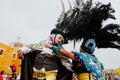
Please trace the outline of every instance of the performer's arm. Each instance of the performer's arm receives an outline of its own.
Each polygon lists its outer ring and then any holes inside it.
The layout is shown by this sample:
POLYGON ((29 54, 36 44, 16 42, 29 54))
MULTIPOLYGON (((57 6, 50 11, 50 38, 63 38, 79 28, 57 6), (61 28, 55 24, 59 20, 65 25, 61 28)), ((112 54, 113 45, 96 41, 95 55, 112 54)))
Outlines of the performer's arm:
POLYGON ((77 59, 74 54, 75 53, 72 53, 67 51, 63 48, 61 48, 59 52, 61 52, 59 53, 70 58, 75 61, 77 61, 77 59))
POLYGON ((35 50, 42 50, 42 47, 45 42, 45 40, 41 41, 39 43, 35 43, 27 45, 25 45, 18 50, 18 58, 20 59, 24 59, 24 54, 26 54, 35 50))
POLYGON ((59 53, 67 57, 71 58, 72 60, 77 61, 77 60, 75 56, 74 53, 70 52, 67 51, 62 47, 61 48, 58 48, 58 47, 50 44, 46 44, 45 47, 47 47, 50 48, 54 50, 55 49, 56 50, 56 48, 59 53), (58 48, 58 49, 57 48, 58 48), (59 50, 58 50, 59 49, 59 50))

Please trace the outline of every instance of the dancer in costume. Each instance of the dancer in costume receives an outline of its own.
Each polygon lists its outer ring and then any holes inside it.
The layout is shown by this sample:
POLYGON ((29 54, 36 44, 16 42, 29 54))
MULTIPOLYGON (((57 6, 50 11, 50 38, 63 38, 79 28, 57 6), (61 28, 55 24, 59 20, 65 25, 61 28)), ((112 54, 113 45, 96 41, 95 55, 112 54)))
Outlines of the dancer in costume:
POLYGON ((101 63, 94 54, 94 51, 96 47, 96 44, 94 39, 89 39, 91 38, 87 39, 84 39, 81 46, 80 51, 81 52, 74 52, 76 56, 77 57, 81 60, 79 61, 73 61, 73 71, 74 69, 77 74, 78 80, 86 80, 84 79, 89 80, 98 80, 99 79, 104 80, 104 76, 102 70, 103 72, 102 64, 101 63))
POLYGON ((63 50, 65 49, 62 46, 62 44, 66 43, 66 41, 64 37, 65 37, 63 32, 59 29, 53 29, 51 32, 51 34, 47 40, 43 41, 38 44, 33 44, 22 47, 18 52, 19 52, 19 58, 24 58, 22 63, 21 80, 39 80, 37 79, 46 80, 72 80, 72 71, 70 71, 71 65, 69 59, 70 58, 74 60, 76 60, 74 54, 66 51, 64 55, 64 53, 58 53, 60 49, 63 50), (55 45, 50 48, 47 48, 47 45, 55 45), (24 53, 24 57, 23 55, 24 53))

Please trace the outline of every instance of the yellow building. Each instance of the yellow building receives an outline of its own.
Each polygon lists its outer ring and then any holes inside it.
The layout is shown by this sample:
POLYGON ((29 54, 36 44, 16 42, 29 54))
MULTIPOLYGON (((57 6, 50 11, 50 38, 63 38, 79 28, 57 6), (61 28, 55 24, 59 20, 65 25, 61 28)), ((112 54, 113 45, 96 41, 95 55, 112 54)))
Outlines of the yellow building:
POLYGON ((120 77, 120 67, 115 70, 116 74, 120 77))
POLYGON ((10 46, 3 43, 0 43, 0 71, 3 71, 8 74, 11 74, 12 72, 10 68, 10 66, 15 65, 16 65, 16 73, 19 74, 20 73, 21 65, 21 60, 17 58, 17 49, 19 48, 11 47, 10 46))

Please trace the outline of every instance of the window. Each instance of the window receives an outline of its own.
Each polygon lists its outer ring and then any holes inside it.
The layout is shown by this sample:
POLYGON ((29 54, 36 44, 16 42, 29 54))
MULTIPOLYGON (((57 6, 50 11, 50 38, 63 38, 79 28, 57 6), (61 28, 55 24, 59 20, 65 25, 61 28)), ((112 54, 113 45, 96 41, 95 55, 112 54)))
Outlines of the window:
POLYGON ((2 48, 0 48, 0 56, 3 57, 5 52, 6 51, 2 48))
POLYGON ((17 54, 15 53, 12 54, 12 59, 15 60, 16 60, 17 56, 17 54))

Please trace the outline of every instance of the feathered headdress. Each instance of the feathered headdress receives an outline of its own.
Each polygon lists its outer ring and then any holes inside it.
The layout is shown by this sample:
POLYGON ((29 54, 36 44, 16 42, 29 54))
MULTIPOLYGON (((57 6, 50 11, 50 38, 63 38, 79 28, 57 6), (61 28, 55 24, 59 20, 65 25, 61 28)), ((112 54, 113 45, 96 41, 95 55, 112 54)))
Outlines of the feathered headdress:
POLYGON ((93 6, 92 0, 87 0, 89 1, 84 2, 81 0, 76 0, 76 4, 74 8, 71 7, 71 3, 70 6, 70 11, 69 9, 66 13, 65 10, 64 5, 62 1, 63 10, 62 14, 58 20, 58 22, 56 26, 56 28, 60 28, 64 32, 66 36, 66 40, 75 40, 73 41, 81 40, 83 38, 87 38, 87 39, 91 38, 95 39, 97 47, 100 48, 115 48, 120 49, 120 25, 116 24, 109 24, 103 27, 102 25, 103 21, 105 21, 110 18, 113 19, 115 19, 114 15, 111 14, 115 12, 115 10, 111 8, 111 3, 106 4, 98 3, 100 2, 94 4, 93 6))

